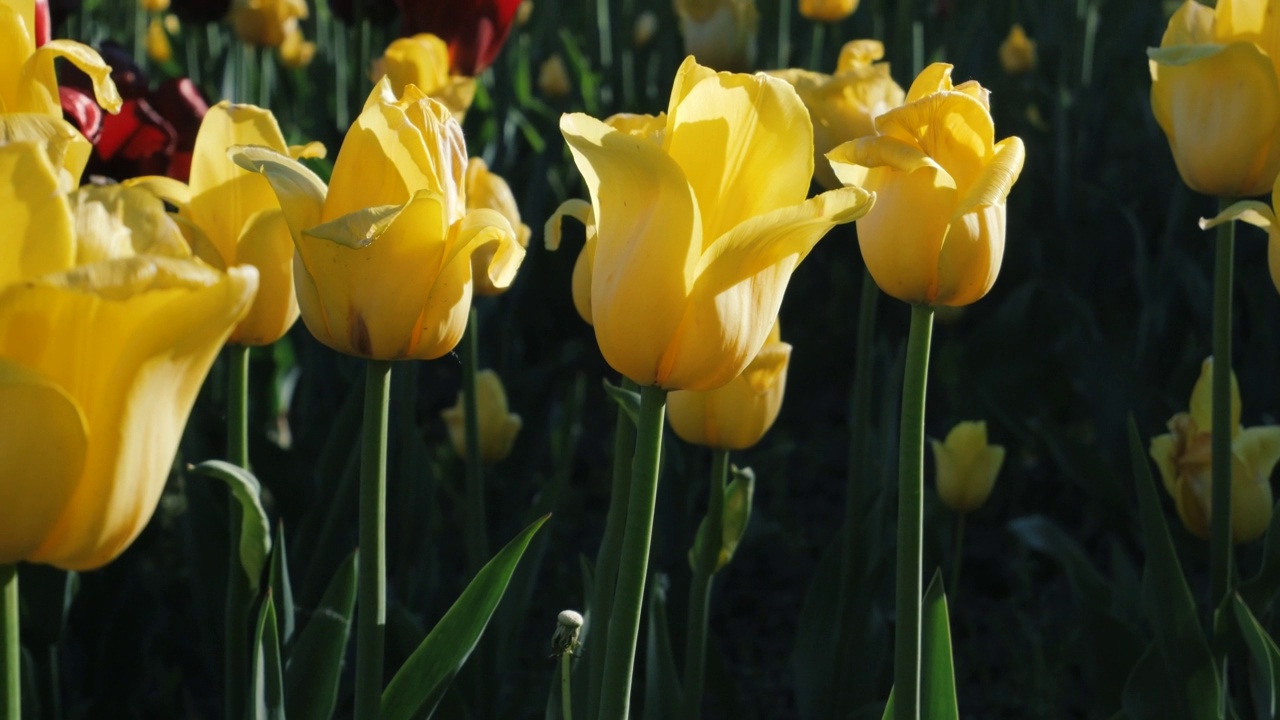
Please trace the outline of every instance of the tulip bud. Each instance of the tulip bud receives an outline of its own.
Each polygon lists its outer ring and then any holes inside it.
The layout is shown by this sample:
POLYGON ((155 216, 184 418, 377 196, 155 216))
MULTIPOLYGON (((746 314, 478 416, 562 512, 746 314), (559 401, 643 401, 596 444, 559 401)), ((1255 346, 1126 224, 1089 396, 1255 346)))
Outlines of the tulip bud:
MULTIPOLYGON (((509 455, 522 424, 520 416, 509 412, 506 395, 498 376, 493 370, 481 370, 476 377, 476 402, 478 417, 479 441, 481 460, 484 464, 495 464, 509 455)), ((466 458, 466 405, 464 395, 460 392, 455 406, 441 412, 446 424, 452 446, 459 457, 466 458)))
POLYGON ((523 0, 517 8, 514 20, 514 24, 518 27, 526 25, 531 18, 534 8, 534 3, 530 0, 523 0))
POLYGON ((755 62, 758 15, 754 0, 676 0, 676 10, 680 19, 685 51, 707 66, 724 71, 745 71, 751 69, 755 62))
POLYGON ((295 26, 291 31, 287 33, 279 49, 279 54, 282 64, 286 67, 293 69, 303 68, 310 64, 314 57, 316 50, 315 42, 306 41, 301 29, 295 26))
POLYGON ((837 22, 847 17, 856 11, 860 0, 800 0, 799 5, 800 14, 810 20, 826 22, 837 22))
POLYGON ((308 18, 309 10, 305 0, 235 0, 229 16, 235 31, 242 41, 253 45, 279 47, 290 32, 296 29, 298 20, 308 18))
POLYGON ((376 83, 384 74, 390 81, 393 92, 398 96, 403 95, 406 86, 414 85, 428 96, 443 103, 460 123, 474 98, 475 84, 474 79, 451 74, 449 48, 442 39, 428 32, 393 41, 385 51, 383 57, 374 62, 370 78, 376 83))
POLYGON ((1021 24, 1014 24, 1008 36, 999 47, 999 58, 1005 74, 1016 75, 1028 73, 1035 68, 1037 60, 1036 42, 1028 38, 1021 24))
POLYGON ((172 46, 168 35, 160 18, 153 16, 148 25, 146 39, 146 49, 148 57, 155 63, 162 64, 169 62, 172 58, 172 46))
POLYGON ((561 98, 567 96, 570 92, 572 87, 564 61, 559 54, 553 54, 540 65, 538 77, 538 88, 543 95, 549 98, 561 98))
POLYGON ((1005 448, 997 445, 988 445, 986 424, 982 421, 959 422, 948 434, 944 442, 932 441, 936 468, 937 488, 940 499, 953 510, 960 513, 967 513, 977 509, 985 503, 993 488, 995 480, 1005 458, 1005 448))
POLYGON ((633 46, 638 49, 646 47, 652 40, 657 31, 659 24, 656 14, 651 11, 643 11, 636 19, 633 31, 633 46))
POLYGON ((158 13, 166 11, 170 5, 170 0, 140 0, 140 4, 147 12, 158 13))
MULTIPOLYGON (((714 573, 719 571, 731 561, 746 531, 752 509, 755 478, 753 471, 749 468, 738 469, 735 465, 731 471, 734 477, 724 490, 725 496, 722 520, 722 536, 720 540, 720 549, 715 567, 710 571, 714 573)), ((701 557, 707 533, 705 517, 697 529, 693 546, 689 551, 688 558, 691 567, 695 567, 697 558, 701 557)))

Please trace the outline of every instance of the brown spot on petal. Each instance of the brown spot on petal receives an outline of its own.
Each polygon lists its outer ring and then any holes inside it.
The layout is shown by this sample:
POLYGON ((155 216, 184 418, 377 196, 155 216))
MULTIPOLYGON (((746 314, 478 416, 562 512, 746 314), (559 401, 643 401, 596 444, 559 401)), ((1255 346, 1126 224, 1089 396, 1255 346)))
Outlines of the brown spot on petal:
POLYGON ((362 356, 367 358, 372 356, 372 345, 367 326, 364 321, 362 315, 354 311, 351 315, 351 319, 349 331, 349 336, 354 350, 362 356))

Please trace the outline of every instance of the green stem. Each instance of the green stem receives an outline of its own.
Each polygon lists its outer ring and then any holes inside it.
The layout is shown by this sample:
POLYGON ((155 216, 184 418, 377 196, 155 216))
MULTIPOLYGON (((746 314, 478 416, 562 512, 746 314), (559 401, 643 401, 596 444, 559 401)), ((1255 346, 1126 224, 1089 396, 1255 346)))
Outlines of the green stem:
POLYGON ((896 622, 894 677, 894 720, 920 720, 920 695, 922 588, 923 457, 926 386, 934 308, 927 305, 913 305, 905 365, 899 444, 899 498, 897 542, 896 622))
MULTIPOLYGON (((612 488, 603 537, 596 559, 595 584, 591 609, 591 631, 587 641, 593 644, 587 655, 589 666, 587 715, 592 719, 598 709, 604 673, 604 663, 608 647, 609 621, 611 617, 617 576, 618 558, 627 516, 627 507, 631 486, 631 473, 636 444, 636 427, 624 409, 619 407, 617 413, 614 448, 612 488)), ((634 383, 624 378, 622 385, 624 389, 634 391, 639 390, 634 383)))
POLYGON ((700 719, 708 628, 708 622, 713 576, 717 569, 723 541, 723 516, 725 497, 725 485, 729 464, 729 451, 717 449, 713 453, 708 504, 702 546, 695 545, 696 558, 690 589, 688 615, 682 716, 688 720, 700 719))
POLYGON ((952 549, 953 559, 950 583, 946 590, 949 597, 953 602, 957 592, 963 560, 963 549, 965 528, 967 513, 957 513, 955 524, 955 535, 952 549))
MULTIPOLYGON (((1211 561, 1211 608, 1219 608, 1231 592, 1232 558, 1231 525, 1231 444, 1232 440, 1231 389, 1232 349, 1231 343, 1234 236, 1235 223, 1227 222, 1218 226, 1215 259, 1213 334, 1212 395, 1212 510, 1210 543, 1211 561)), ((1217 630, 1219 624, 1215 623, 1215 652, 1224 689, 1226 685, 1225 640, 1217 630)), ((1219 208, 1225 209, 1232 201, 1222 197, 1219 208)))
POLYGON ((809 70, 820 71, 822 62, 826 31, 826 22, 813 22, 809 63, 809 70))
POLYGON ((386 471, 387 433, 391 362, 369 359, 366 370, 359 511, 359 537, 358 560, 361 570, 359 579, 355 706, 355 716, 364 720, 378 720, 381 703, 386 605, 385 531, 386 471))
POLYGON ((478 572, 489 558, 485 504, 485 491, 480 449, 480 438, 476 384, 478 345, 478 314, 473 308, 470 313, 467 329, 462 341, 460 350, 463 378, 466 465, 466 541, 469 567, 472 573, 478 572))
MULTIPOLYGON (((225 607, 225 656, 224 661, 225 717, 229 720, 240 720, 245 714, 249 671, 249 638, 250 608, 253 600, 248 580, 240 562, 240 541, 242 520, 242 510, 228 492, 228 533, 227 588, 225 607)), ((231 343, 228 347, 229 367, 227 410, 227 462, 249 469, 248 446, 248 384, 250 347, 231 343)))
POLYGON ((3 720, 21 720, 21 660, 19 630, 19 602, 17 565, 0 566, 0 639, 3 643, 3 650, 0 654, 0 672, 4 679, 0 687, 0 708, 3 708, 3 720))
POLYGON ((571 676, 571 664, 572 652, 564 652, 561 656, 561 672, 562 714, 563 720, 572 720, 571 676))
POLYGON ((61 702, 59 657, 58 644, 54 643, 49 645, 43 655, 42 667, 44 678, 42 694, 46 720, 60 720, 63 716, 61 702))
POLYGON ((608 633, 608 652, 605 663, 599 719, 604 720, 624 720, 628 717, 633 668, 646 579, 658 483, 661 443, 667 391, 657 387, 643 387, 641 391, 641 402, 625 529, 622 541, 613 606, 608 633))

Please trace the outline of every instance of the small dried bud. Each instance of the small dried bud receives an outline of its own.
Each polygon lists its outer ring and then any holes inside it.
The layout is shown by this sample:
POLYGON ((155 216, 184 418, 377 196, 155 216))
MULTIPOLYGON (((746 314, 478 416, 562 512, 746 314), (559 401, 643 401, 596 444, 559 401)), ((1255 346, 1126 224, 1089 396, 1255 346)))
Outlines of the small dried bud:
POLYGON ((564 610, 559 614, 557 627, 552 640, 552 656, 560 656, 566 654, 574 654, 579 645, 578 638, 583 622, 583 618, 581 614, 573 610, 564 610))

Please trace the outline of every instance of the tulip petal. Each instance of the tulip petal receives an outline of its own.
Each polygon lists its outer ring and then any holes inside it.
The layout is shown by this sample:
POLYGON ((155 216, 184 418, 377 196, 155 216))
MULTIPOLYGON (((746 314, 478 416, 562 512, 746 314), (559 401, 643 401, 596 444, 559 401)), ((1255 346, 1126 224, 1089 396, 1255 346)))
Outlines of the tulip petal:
POLYGON ((24 15, 6 3, 0 1, 0 113, 18 112, 18 102, 21 73, 22 68, 35 51, 33 18, 35 13, 24 15))
POLYGON ((766 343, 740 376, 752 390, 758 394, 762 394, 769 391, 776 381, 781 373, 786 371, 793 347, 787 343, 773 342, 766 343))
POLYGON ((1209 220, 1202 217, 1199 221, 1199 227, 1203 230, 1208 230, 1226 222, 1239 220, 1263 229, 1270 229, 1276 220, 1273 209, 1264 203, 1257 201, 1247 200, 1234 203, 1209 220))
POLYGON ((227 266, 217 249, 203 230, 189 220, 176 214, 170 214, 170 217, 178 227, 182 234, 193 255, 210 266, 225 273, 227 266))
POLYGON ((1261 482, 1267 482, 1280 458, 1280 426, 1258 426, 1243 429, 1233 440, 1232 449, 1233 455, 1245 463, 1255 477, 1261 482))
POLYGON ((723 386, 742 372, 760 350, 773 326, 790 276, 809 251, 834 225, 854 220, 867 211, 874 197, 859 187, 828 191, 797 205, 749 219, 716 240, 699 261, 696 281, 679 326, 657 367, 656 383, 668 389, 708 390, 723 386))
POLYGON ((667 153, 680 167, 698 199, 705 245, 745 220, 803 201, 813 172, 813 134, 808 112, 792 87, 785 81, 762 74, 752 75, 721 73, 698 82, 669 112, 666 137, 667 153))
POLYGON ((994 146, 994 157, 985 165, 975 181, 969 188, 957 206, 956 215, 962 215, 984 206, 1003 206, 1012 187, 1020 175, 1025 160, 1025 149, 1021 139, 1015 136, 1004 139, 994 146))
POLYGON ((924 165, 914 172, 902 172, 886 167, 874 167, 868 174, 865 186, 876 194, 875 206, 858 222, 860 248, 866 266, 879 287, 892 296, 912 303, 932 303, 939 292, 938 268, 940 256, 950 222, 949 213, 938 210, 954 207, 957 199, 953 180, 940 168, 924 165), (900 218, 912 218, 914 222, 902 223, 900 218), (923 213, 922 208, 933 208, 923 213))
POLYGON ((92 152, 92 145, 75 127, 61 118, 33 113, 0 113, 0 144, 29 141, 39 143, 45 150, 52 165, 61 170, 60 189, 68 193, 79 185, 81 176, 92 152))
POLYGON ((32 141, 0 145, 0 217, 4 217, 6 241, 0 244, 0 287, 25 279, 70 268, 74 262, 76 247, 73 231, 73 218, 66 197, 60 192, 57 174, 43 148, 32 141))
POLYGON ((678 69, 673 84, 673 88, 669 100, 669 105, 666 113, 667 117, 673 116, 677 107, 681 104, 692 89, 701 82, 716 75, 716 71, 712 68, 700 65, 693 55, 688 55, 678 69))
POLYGON ((0 484, 0 564, 11 564, 28 559, 48 534, 81 480, 87 451, 88 430, 84 416, 74 399, 56 385, 27 368, 0 356, 0 406, 6 409, 0 416, 0 467, 5 467, 5 481, 0 484))
MULTIPOLYGON (((1215 40, 1215 29, 1216 21, 1214 9, 1191 0, 1185 0, 1171 16, 1161 41, 1161 47, 1167 47, 1185 45, 1199 45, 1211 43, 1215 40)), ((1220 0, 1219 6, 1231 0, 1220 0)))
MULTIPOLYGON (((1193 388, 1189 405, 1192 422, 1198 432, 1213 432, 1212 413, 1212 378, 1213 358, 1209 357, 1202 364, 1202 371, 1193 388)), ((1232 435, 1235 436, 1240 431, 1241 399, 1239 387, 1234 371, 1230 374, 1231 384, 1231 419, 1232 435)))
POLYGON ((592 318, 599 346, 609 364, 640 385, 653 384, 660 355, 673 338, 695 278, 695 268, 701 253, 702 228, 695 198, 679 167, 656 144, 626 135, 593 118, 580 114, 565 114, 560 126, 590 193, 597 227, 591 291, 592 318))
POLYGON ((313 141, 302 145, 292 145, 288 146, 288 156, 296 160, 307 159, 322 159, 326 157, 327 153, 327 149, 323 143, 317 141, 313 141))
POLYGON ((38 367, 47 380, 62 388, 81 407, 90 438, 82 479, 51 532, 27 559, 76 570, 97 568, 114 558, 137 536, 151 516, 166 481, 188 415, 209 368, 232 327, 247 311, 258 281, 255 270, 234 268, 226 275, 189 260, 136 256, 87 266, 31 284, 11 286, 0 294, 0 355, 28 367, 38 367))
POLYGON ((191 257, 191 250, 180 230, 167 213, 161 200, 145 190, 119 185, 85 185, 69 196, 75 223, 77 246, 76 265, 83 265, 106 260, 142 254, 184 259, 191 257))
POLYGON ((1274 60, 1280 53, 1280 4, 1275 0, 1219 0, 1215 9, 1211 11, 1215 17, 1216 25, 1210 26, 1218 39, 1243 40, 1255 43, 1274 60))
POLYGON ((56 39, 36 49, 23 66, 19 80, 16 107, 7 108, 9 112, 32 112, 61 117, 61 107, 54 65, 55 58, 65 58, 90 77, 98 104, 112 113, 119 112, 123 101, 110 75, 111 67, 106 64, 98 53, 88 46, 71 40, 56 39))
POLYGON ((259 281, 258 291, 248 314, 234 329, 229 341, 242 345, 259 346, 274 343, 286 333, 299 316, 299 308, 294 287, 293 268, 294 246, 287 223, 280 209, 267 209, 253 215, 246 224, 239 239, 236 250, 236 265, 250 265, 258 269, 259 281))
POLYGON ((994 284, 1002 264, 1005 244, 1006 207, 1002 203, 998 205, 983 205, 953 220, 947 230, 937 259, 936 288, 928 300, 931 304, 958 307, 970 304, 984 297, 994 284))
POLYGON ((326 240, 351 249, 360 249, 368 247, 373 241, 384 233, 397 219, 406 206, 394 205, 387 205, 361 209, 303 231, 306 237, 326 240))
POLYGON ((564 217, 573 217, 583 223, 586 228, 585 243, 575 262, 572 280, 572 293, 574 304, 580 315, 588 324, 592 324, 591 315, 591 278, 593 270, 596 238, 596 228, 591 204, 579 199, 570 199, 561 204, 546 223, 544 228, 545 244, 548 250, 556 250, 559 246, 561 238, 561 226, 564 217))
POLYGON ((957 92, 943 92, 933 94, 888 111, 876 119, 876 127, 881 136, 899 140, 918 149, 934 161, 955 179, 956 187, 967 188, 975 184, 994 151, 994 125, 988 110, 977 100, 969 95, 957 92))
POLYGON ((1163 434, 1152 438, 1149 448, 1149 455, 1157 465, 1165 488, 1170 495, 1176 498, 1177 492, 1176 488, 1177 468, 1177 438, 1172 434, 1163 434))
POLYGON ((227 149, 228 156, 238 165, 247 170, 260 173, 266 177, 286 218, 296 244, 304 231, 319 224, 327 190, 322 180, 302 164, 272 149, 260 146, 233 146, 227 149))
POLYGON ((180 211, 186 208, 191 202, 192 190, 187 184, 170 177, 153 175, 127 179, 122 184, 126 187, 136 187, 147 191, 169 204, 177 207, 180 211))
POLYGON ((953 87, 951 75, 954 66, 944 63, 931 63, 920 72, 913 81, 906 95, 905 102, 911 103, 935 93, 951 91, 953 87))

